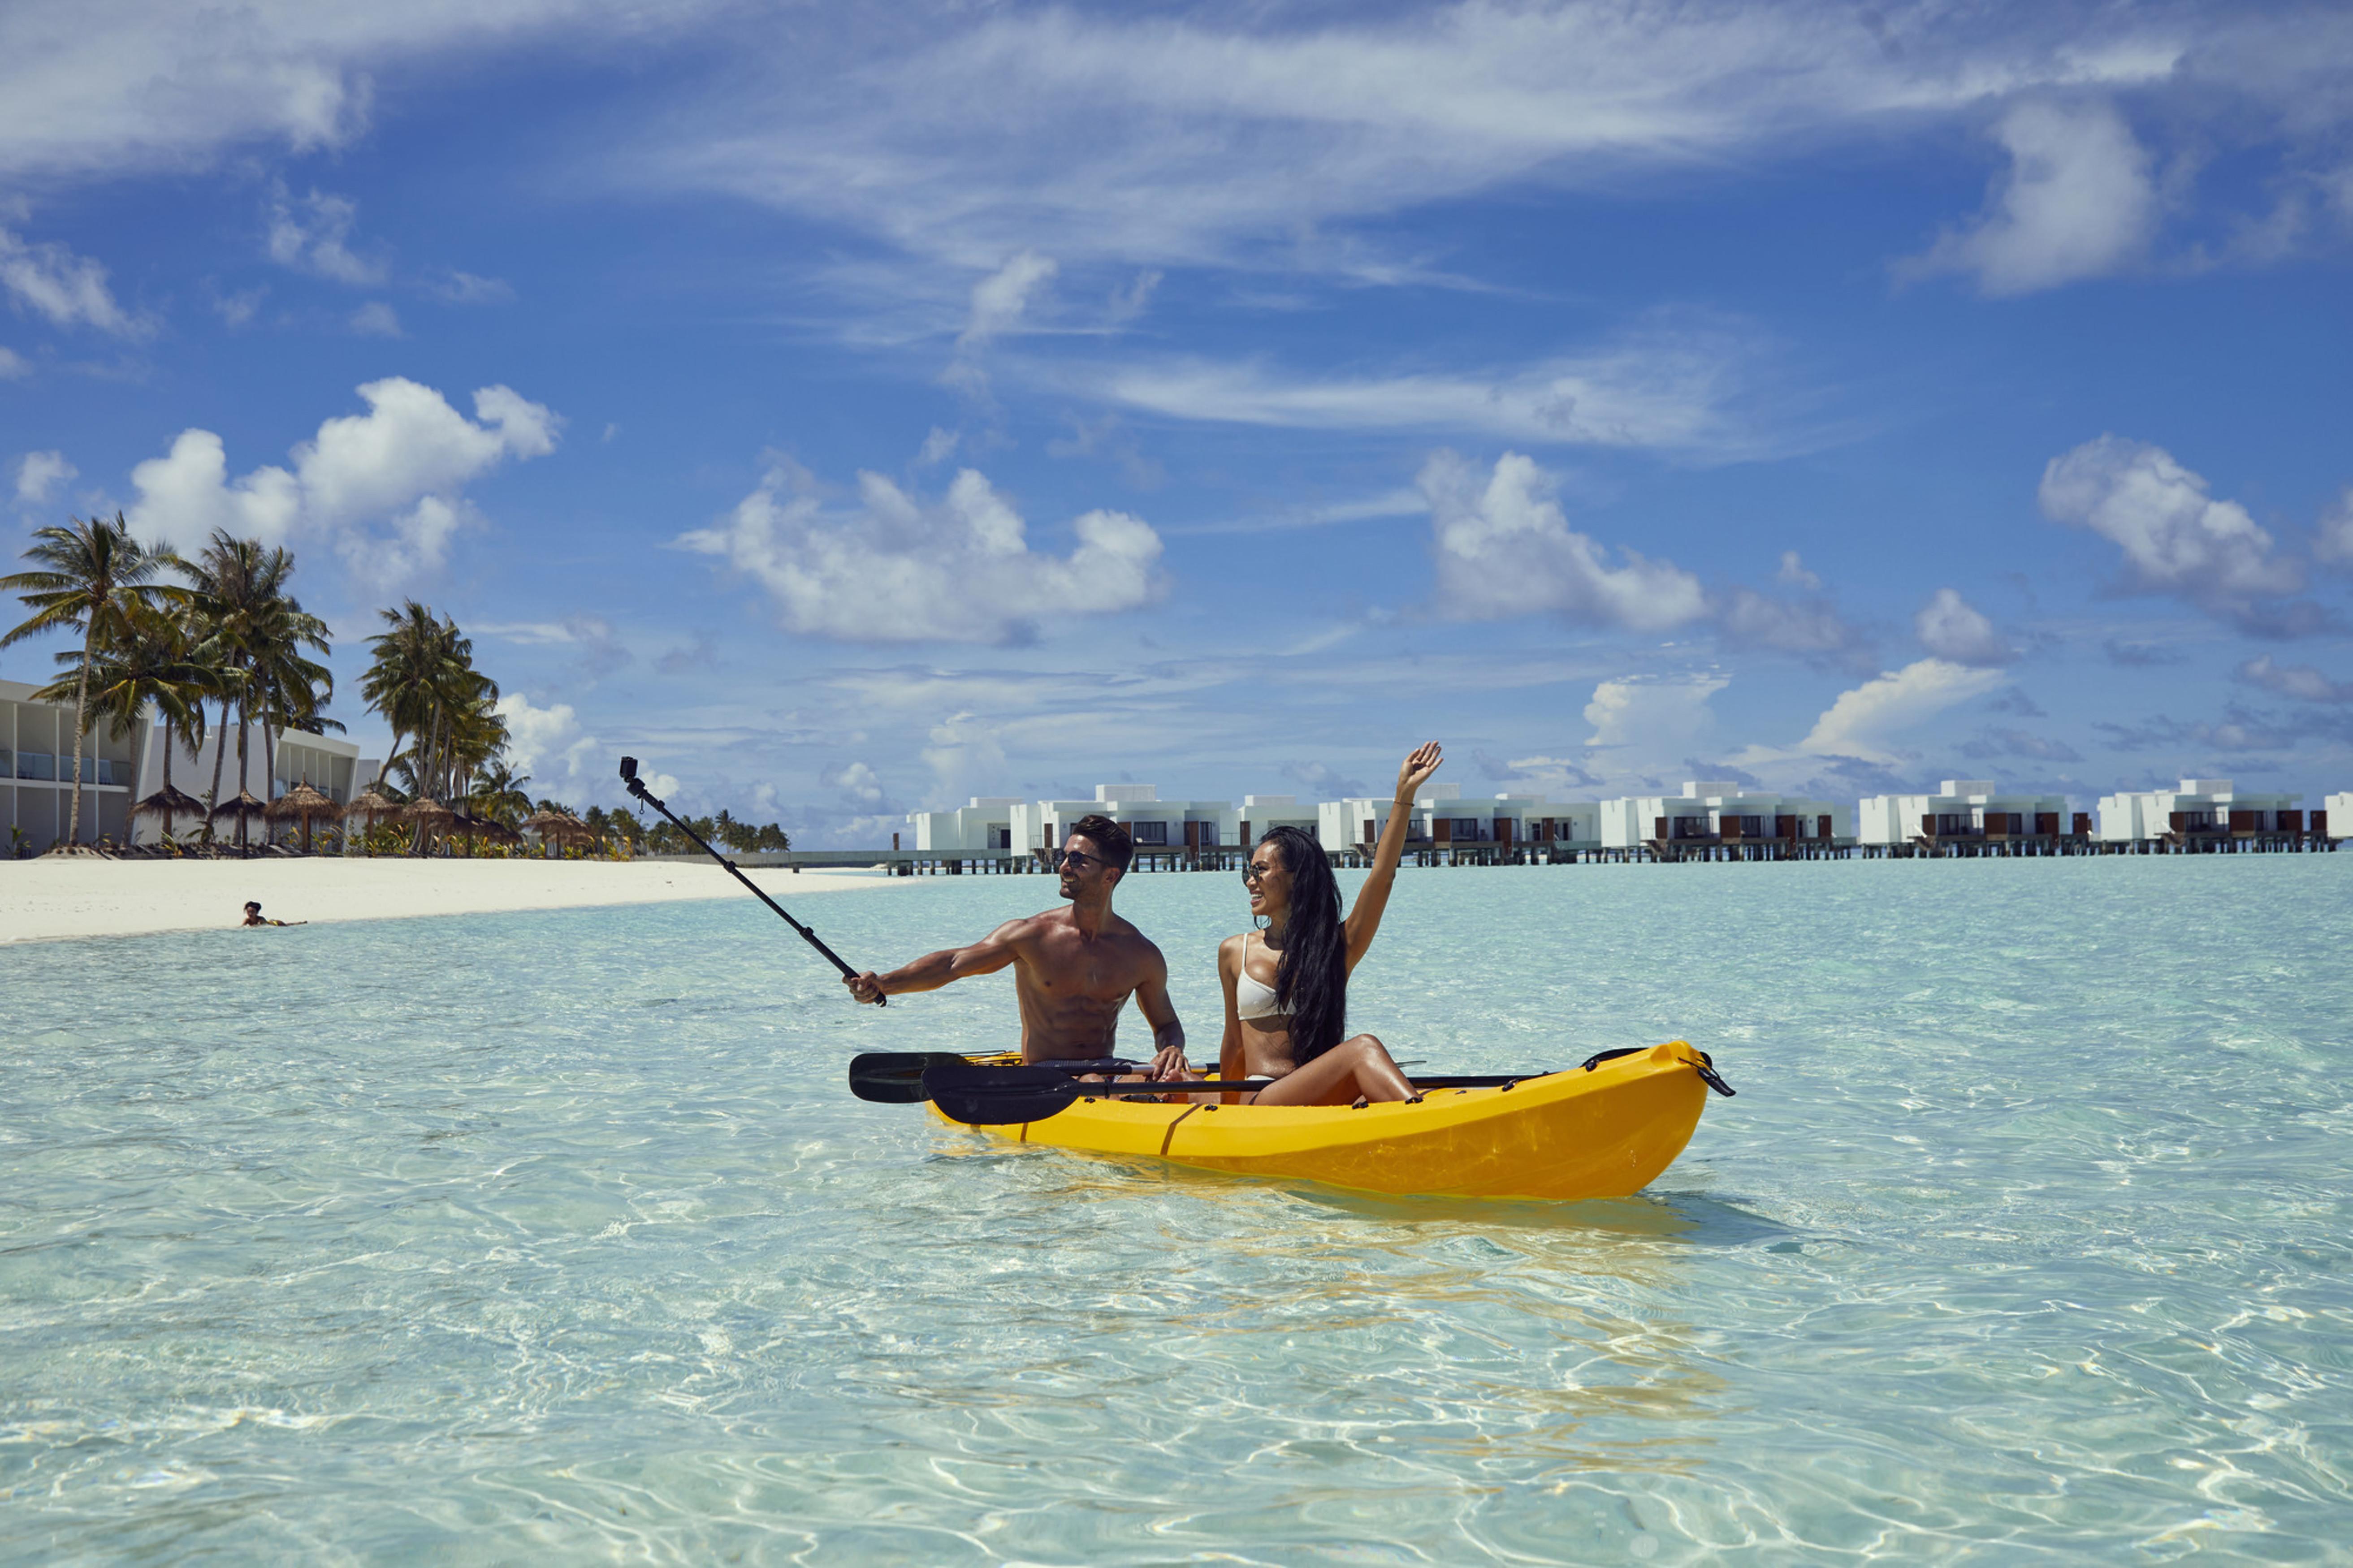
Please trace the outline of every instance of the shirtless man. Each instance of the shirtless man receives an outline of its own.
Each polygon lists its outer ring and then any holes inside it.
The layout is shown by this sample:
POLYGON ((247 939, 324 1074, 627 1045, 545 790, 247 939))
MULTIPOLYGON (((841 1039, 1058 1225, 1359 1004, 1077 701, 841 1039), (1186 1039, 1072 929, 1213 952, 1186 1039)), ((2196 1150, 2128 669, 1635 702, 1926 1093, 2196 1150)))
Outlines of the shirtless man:
POLYGON ((973 945, 932 952, 884 975, 868 972, 843 980, 860 1002, 935 989, 957 980, 1014 966, 1025 1062, 1103 1059, 1113 1056, 1118 1016, 1132 994, 1154 1034, 1155 1055, 1145 1075, 1155 1080, 1187 1077, 1183 1030, 1167 993, 1166 962, 1159 949, 1110 908, 1113 890, 1131 861, 1133 850, 1128 832, 1104 816, 1091 814, 1071 826, 1060 866, 1060 892, 1069 906, 1007 922, 973 945))

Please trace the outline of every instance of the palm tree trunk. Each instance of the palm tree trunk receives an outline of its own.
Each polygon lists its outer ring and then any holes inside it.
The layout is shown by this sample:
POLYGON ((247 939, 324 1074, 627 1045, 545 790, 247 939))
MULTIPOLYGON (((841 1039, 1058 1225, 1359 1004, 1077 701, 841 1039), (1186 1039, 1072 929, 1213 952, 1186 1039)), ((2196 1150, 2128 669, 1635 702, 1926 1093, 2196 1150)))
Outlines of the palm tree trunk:
POLYGON ((79 828, 82 800, 82 767, 84 741, 87 725, 87 704, 89 679, 99 628, 99 612, 94 607, 90 616, 77 694, 77 720, 73 764, 73 781, 68 844, 79 844, 79 828))
MULTIPOLYGON (((265 789, 268 793, 267 798, 274 801, 276 778, 274 768, 274 736, 269 714, 266 706, 263 735, 265 771, 265 789)), ((265 817, 265 843, 270 842, 272 831, 265 817)))
POLYGON ((173 814, 169 804, 172 787, 172 752, 174 738, 174 722, 167 714, 164 721, 165 742, 163 756, 163 793, 166 804, 164 811, 163 834, 167 841, 172 837, 173 814))
MULTIPOLYGON (((248 791, 248 744, 247 729, 250 717, 247 697, 240 695, 238 702, 237 749, 239 762, 238 781, 241 799, 248 791)), ((237 816, 237 845, 241 855, 249 852, 248 826, 246 814, 241 805, 237 816)))
POLYGON ((205 828, 206 842, 210 845, 214 840, 213 814, 218 807, 217 798, 226 756, 231 698, 224 693, 221 699, 221 721, 215 738, 216 754, 215 765, 206 802, 206 815, 205 828))

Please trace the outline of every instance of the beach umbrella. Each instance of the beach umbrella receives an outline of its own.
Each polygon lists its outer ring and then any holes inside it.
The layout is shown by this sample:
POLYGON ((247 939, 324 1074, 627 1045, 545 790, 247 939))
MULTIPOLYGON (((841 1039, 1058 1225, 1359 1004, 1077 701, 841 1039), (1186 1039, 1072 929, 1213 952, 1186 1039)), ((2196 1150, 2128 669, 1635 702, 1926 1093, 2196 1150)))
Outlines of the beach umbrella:
POLYGON ((522 826, 539 837, 543 844, 562 844, 573 841, 575 834, 586 834, 586 828, 568 814, 548 808, 543 808, 525 820, 522 826))
POLYGON ((380 818, 397 816, 406 808, 400 804, 391 800, 371 786, 349 803, 345 809, 347 815, 360 816, 371 823, 380 818))
POLYGON ((457 814, 445 805, 429 797, 423 797, 401 809, 399 819, 422 829, 429 840, 431 836, 447 831, 457 819, 457 814))
POLYGON ((269 805, 267 816, 273 821, 300 820, 302 827, 302 849, 307 854, 312 849, 312 824, 317 819, 339 820, 345 815, 344 808, 304 781, 269 805))
POLYGON ((174 786, 168 786, 136 804, 133 816, 155 816, 163 817, 165 834, 169 834, 174 817, 180 816, 204 816, 203 802, 174 786))
POLYGON ((216 806, 210 815, 211 820, 216 821, 225 816, 237 818, 240 836, 240 850, 247 847, 242 839, 245 825, 251 819, 264 817, 269 810, 268 805, 251 794, 249 790, 240 790, 237 795, 216 806))

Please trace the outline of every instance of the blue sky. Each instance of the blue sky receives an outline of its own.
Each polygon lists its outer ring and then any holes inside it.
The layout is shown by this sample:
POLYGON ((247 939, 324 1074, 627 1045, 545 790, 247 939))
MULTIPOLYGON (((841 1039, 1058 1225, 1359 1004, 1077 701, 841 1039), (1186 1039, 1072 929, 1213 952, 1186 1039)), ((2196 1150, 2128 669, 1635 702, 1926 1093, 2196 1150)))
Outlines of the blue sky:
MULTIPOLYGON (((1704 774, 1842 797, 1966 774, 2078 796, 2195 773, 2319 795, 2353 786, 2352 13, 2330 6, 1346 5, 807 7, 502 0, 366 6, 16 0, 0 25, 0 489, 14 531, 120 507, 149 535, 190 546, 222 524, 293 545, 301 595, 338 628, 339 716, 373 750, 382 732, 354 692, 375 611, 412 595, 456 616, 505 693, 519 754, 544 792, 610 802, 613 758, 634 750, 690 805, 781 817, 806 843, 879 843, 906 810, 982 794, 1064 796, 1124 778, 1187 796, 1382 788, 1410 742, 1441 738, 1463 790, 1600 796, 1704 774)), ((48 648, 0 654, 0 675, 41 678, 48 648)))

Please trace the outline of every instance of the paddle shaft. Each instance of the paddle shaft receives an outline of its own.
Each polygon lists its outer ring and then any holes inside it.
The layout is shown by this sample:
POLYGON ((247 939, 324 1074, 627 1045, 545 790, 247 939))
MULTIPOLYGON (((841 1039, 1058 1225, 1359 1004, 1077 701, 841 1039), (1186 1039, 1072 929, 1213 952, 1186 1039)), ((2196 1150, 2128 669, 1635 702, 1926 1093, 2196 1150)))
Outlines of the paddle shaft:
MULTIPOLYGON (((785 909, 749 879, 732 860, 715 849, 648 789, 637 774, 635 758, 623 758, 620 773, 632 797, 650 805, 721 865, 834 965, 845 978, 854 978, 857 973, 810 929, 793 918, 785 909)), ((879 999, 880 1004, 887 1006, 887 996, 879 999)))

